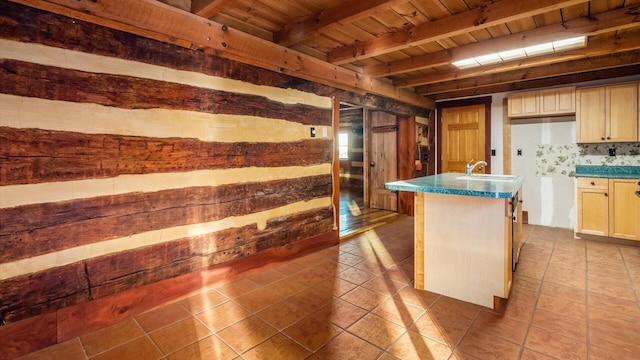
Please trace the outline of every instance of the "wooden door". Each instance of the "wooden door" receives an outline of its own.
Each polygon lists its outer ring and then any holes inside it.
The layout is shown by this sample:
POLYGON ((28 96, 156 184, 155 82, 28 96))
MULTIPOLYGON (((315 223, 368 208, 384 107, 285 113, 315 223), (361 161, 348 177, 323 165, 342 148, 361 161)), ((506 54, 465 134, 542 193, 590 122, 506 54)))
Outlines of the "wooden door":
POLYGON ((380 111, 372 111, 370 118, 371 122, 370 151, 370 167, 369 171, 370 175, 370 208, 376 208, 397 211, 397 196, 395 192, 385 189, 385 182, 397 181, 397 120, 396 116, 380 111))
MULTIPOLYGON (((475 162, 482 160, 486 161, 485 156, 485 104, 451 108, 442 108, 442 173, 451 172, 457 172, 464 173, 466 164, 471 160, 475 162)), ((475 169, 475 172, 484 173, 486 168, 480 166, 475 169)))
POLYGON ((632 179, 609 179, 609 236, 631 240, 640 240, 640 197, 636 196, 634 192, 638 190, 638 180, 632 179))

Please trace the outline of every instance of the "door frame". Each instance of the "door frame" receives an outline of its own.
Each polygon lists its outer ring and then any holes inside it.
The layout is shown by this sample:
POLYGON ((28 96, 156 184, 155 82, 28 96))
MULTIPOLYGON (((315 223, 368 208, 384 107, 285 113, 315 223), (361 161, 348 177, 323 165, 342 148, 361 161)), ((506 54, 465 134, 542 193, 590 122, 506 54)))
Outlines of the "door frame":
POLYGON ((440 173, 442 168, 442 162, 441 158, 442 150, 442 109, 477 105, 484 105, 485 113, 485 157, 487 164, 485 173, 491 173, 491 110, 492 96, 484 96, 486 97, 481 97, 439 102, 436 103, 436 110, 437 138, 436 145, 437 143, 436 166, 435 173, 440 173))

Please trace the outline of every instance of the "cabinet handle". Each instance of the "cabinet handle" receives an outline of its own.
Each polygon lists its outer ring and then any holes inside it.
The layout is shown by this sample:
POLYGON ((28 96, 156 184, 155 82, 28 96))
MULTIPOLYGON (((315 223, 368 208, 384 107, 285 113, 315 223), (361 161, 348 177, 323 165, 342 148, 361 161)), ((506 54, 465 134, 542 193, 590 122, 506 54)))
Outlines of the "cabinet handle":
POLYGON ((604 196, 607 197, 608 197, 608 193, 604 193, 604 196))
POLYGON ((601 140, 605 140, 605 138, 603 137, 601 137, 601 140))
POLYGON ((592 181, 590 184, 593 186, 595 185, 595 182, 592 181))
POLYGON ((610 140, 612 138, 608 137, 607 136, 607 140, 610 140))

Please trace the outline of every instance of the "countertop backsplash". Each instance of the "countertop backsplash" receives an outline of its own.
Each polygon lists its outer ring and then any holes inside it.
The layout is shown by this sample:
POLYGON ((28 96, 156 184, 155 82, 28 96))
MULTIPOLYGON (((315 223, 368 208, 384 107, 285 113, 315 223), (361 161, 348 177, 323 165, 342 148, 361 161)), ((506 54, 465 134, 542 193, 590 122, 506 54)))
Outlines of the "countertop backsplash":
POLYGON ((575 174, 575 165, 633 166, 640 166, 640 143, 585 144, 574 144, 539 144, 536 153, 536 166, 537 164, 536 176, 540 177, 553 176, 566 176, 573 177, 575 174), (609 156, 609 150, 613 148, 617 154, 614 156, 609 156))

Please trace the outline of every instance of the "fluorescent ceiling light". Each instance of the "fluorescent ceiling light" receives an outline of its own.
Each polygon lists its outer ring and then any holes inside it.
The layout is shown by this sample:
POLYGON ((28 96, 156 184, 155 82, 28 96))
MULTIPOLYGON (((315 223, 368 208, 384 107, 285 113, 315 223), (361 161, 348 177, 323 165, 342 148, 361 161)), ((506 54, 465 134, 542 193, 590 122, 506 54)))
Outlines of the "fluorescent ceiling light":
POLYGON ((460 69, 465 69, 483 65, 487 65, 497 63, 503 61, 508 61, 527 57, 534 56, 572 49, 586 46, 586 36, 580 36, 546 43, 529 46, 524 48, 520 48, 508 50, 497 53, 488 54, 471 58, 459 60, 451 63, 460 69))

